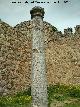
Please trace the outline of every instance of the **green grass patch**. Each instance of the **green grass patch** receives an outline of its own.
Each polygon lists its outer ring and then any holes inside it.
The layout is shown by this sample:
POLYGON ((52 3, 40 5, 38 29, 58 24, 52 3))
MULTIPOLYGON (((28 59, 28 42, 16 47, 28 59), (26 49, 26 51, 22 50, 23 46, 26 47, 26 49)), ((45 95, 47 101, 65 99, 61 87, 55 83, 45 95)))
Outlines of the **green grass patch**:
POLYGON ((30 105, 31 99, 31 93, 30 88, 26 91, 24 91, 16 93, 16 95, 12 96, 4 96, 0 97, 0 107, 28 107, 29 103, 30 105))
POLYGON ((0 107, 11 107, 19 105, 18 106, 24 105, 28 105, 29 104, 31 100, 31 96, 26 96, 28 95, 24 96, 20 96, 18 97, 16 96, 12 97, 14 96, 10 97, 11 96, 1 97, 0 100, 0 107))
MULTIPOLYGON (((57 84, 58 85, 53 85, 55 86, 51 85, 49 86, 48 89, 48 97, 49 107, 50 105, 54 100, 64 102, 64 101, 69 99, 72 98, 76 98, 74 99, 79 98, 80 98, 80 86, 70 86, 72 85, 69 86, 57 84)), ((80 105, 78 106, 79 107, 80 107, 80 105)), ((80 101, 79 102, 80 104, 80 101)), ((75 105, 75 107, 76 107, 76 106, 75 105)))
MULTIPOLYGON (((49 107, 50 107, 50 106, 52 103, 59 104, 59 103, 65 106, 61 106, 63 107, 80 107, 80 86, 71 86, 71 85, 69 86, 57 84, 58 85, 50 85, 48 88, 48 99, 49 105, 48 103, 49 107)), ((26 91, 24 91, 16 93, 16 95, 12 96, 4 96, 0 97, 0 107, 29 107, 29 106, 31 103, 32 98, 31 97, 31 88, 30 88, 26 91)), ((57 107, 56 105, 55 107, 57 107)))
POLYGON ((64 104, 64 107, 80 107, 80 99, 76 99, 75 101, 75 99, 70 103, 64 104))

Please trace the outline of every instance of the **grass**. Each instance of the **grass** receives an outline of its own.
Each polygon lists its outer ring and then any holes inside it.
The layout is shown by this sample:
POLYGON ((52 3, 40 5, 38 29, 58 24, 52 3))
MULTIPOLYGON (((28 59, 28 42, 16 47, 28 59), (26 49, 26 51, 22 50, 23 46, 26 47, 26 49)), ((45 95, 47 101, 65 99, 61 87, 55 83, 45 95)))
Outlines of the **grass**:
POLYGON ((16 95, 12 96, 4 96, 0 97, 0 107, 29 107, 29 105, 31 102, 31 95, 30 88, 26 91, 16 93, 16 95))
MULTIPOLYGON (((48 106, 51 107, 80 107, 80 86, 68 86, 62 85, 56 84, 58 85, 50 85, 48 88, 48 102, 49 102, 48 106)), ((19 91, 16 95, 12 96, 4 96, 0 97, 0 107, 29 107, 31 103, 32 98, 31 97, 31 90, 30 87, 28 91, 20 92, 19 91)))
POLYGON ((64 105, 64 107, 80 107, 80 101, 76 102, 75 102, 68 104, 64 105))
POLYGON ((48 89, 48 95, 49 107, 80 107, 80 86, 70 86, 72 85, 69 86, 57 84, 58 85, 53 85, 55 86, 51 85, 49 86, 48 89))
POLYGON ((24 105, 28 105, 29 104, 31 100, 31 96, 26 96, 25 95, 21 96, 17 97, 18 96, 10 97, 11 96, 1 97, 0 100, 0 107, 14 107, 15 105, 15 107, 24 105))

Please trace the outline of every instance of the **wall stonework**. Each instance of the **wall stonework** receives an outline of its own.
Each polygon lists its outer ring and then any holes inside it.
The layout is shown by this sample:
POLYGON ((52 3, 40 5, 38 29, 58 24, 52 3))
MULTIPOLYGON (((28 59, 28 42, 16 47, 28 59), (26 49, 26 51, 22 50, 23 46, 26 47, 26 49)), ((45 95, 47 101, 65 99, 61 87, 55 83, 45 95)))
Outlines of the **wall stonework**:
POLYGON ((31 39, 28 38, 20 32, 11 27, 5 23, 4 22, 0 22, 0 92, 4 94, 6 94, 6 91, 10 93, 11 93, 22 90, 26 89, 30 84, 30 72, 31 66, 30 68, 31 64, 31 39), (28 72, 29 70, 29 74, 28 72))
MULTIPOLYGON (((0 20, 0 94, 3 95, 15 93, 18 91, 24 90, 28 88, 30 86, 31 82, 31 49, 32 43, 31 41, 32 37, 31 32, 32 28, 32 24, 31 20, 22 22, 14 27, 12 27, 4 22, 0 20)), ((56 28, 50 24, 44 21, 43 22, 43 27, 44 35, 45 43, 44 41, 45 47, 46 60, 47 74, 48 84, 54 84, 58 83, 69 84, 80 85, 80 38, 79 27, 77 31, 77 27, 75 30, 76 30, 74 34, 71 35, 73 36, 66 36, 66 37, 59 32, 58 32, 56 28)))

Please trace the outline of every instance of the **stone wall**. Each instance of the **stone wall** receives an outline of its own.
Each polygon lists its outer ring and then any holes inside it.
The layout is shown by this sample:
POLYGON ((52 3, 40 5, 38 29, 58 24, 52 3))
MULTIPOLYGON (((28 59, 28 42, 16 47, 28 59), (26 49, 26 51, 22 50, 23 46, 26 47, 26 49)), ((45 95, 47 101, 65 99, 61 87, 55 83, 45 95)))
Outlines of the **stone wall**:
MULTIPOLYGON (((6 95, 7 94, 15 93, 18 91, 24 90, 28 88, 30 86, 31 82, 31 49, 32 43, 31 41, 32 37, 31 33, 32 27, 32 22, 30 21, 25 21, 15 26, 14 28, 10 26, 4 22, 0 21, 0 94, 6 95)), ((80 86, 80 48, 79 50, 80 44, 80 38, 79 27, 78 25, 78 30, 71 36, 67 36, 65 37, 61 32, 57 31, 56 27, 55 27, 48 23, 44 21, 43 24, 44 27, 43 32, 44 30, 45 48, 46 60, 47 74, 48 84, 54 84, 58 83, 69 84, 73 84, 77 85, 78 83, 80 86)))
POLYGON ((0 22, 0 90, 2 94, 2 91, 4 95, 9 92, 10 93, 11 93, 22 90, 26 89, 29 85, 30 87, 30 78, 31 60, 30 62, 31 58, 31 39, 27 38, 28 37, 24 35, 20 32, 11 27, 5 23, 4 22, 0 22))
POLYGON ((46 56, 47 72, 48 80, 49 84, 54 84, 59 83, 68 85, 69 84, 80 85, 80 47, 79 49, 80 45, 80 38, 76 37, 72 38, 67 37, 69 38, 64 38, 60 40, 54 41, 54 42, 52 41, 48 42, 48 45, 46 49, 46 56))

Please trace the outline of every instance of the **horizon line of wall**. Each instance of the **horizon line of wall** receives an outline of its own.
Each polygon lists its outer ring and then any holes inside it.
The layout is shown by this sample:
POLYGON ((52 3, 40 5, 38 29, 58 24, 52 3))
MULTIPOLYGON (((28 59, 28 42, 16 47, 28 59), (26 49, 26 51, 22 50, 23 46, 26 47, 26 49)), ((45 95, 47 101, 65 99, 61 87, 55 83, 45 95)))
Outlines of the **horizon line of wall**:
POLYGON ((64 28, 64 32, 60 31, 56 31, 57 34, 62 37, 69 36, 77 34, 80 34, 80 25, 76 25, 76 27, 74 27, 75 29, 74 33, 73 30, 71 27, 69 27, 65 29, 64 28))
MULTIPOLYGON (((69 27, 65 29, 63 29, 63 32, 58 30, 57 32, 59 35, 66 36, 67 35, 68 36, 74 34, 80 34, 80 25, 76 25, 76 27, 74 27, 74 31, 73 33, 73 28, 71 27, 69 27)), ((0 20, 0 21, 4 22, 7 24, 5 21, 2 21, 1 17, 0 20)), ((52 26, 53 26, 53 25, 52 24, 52 26)), ((15 27, 15 26, 14 25, 14 27, 15 27)))

